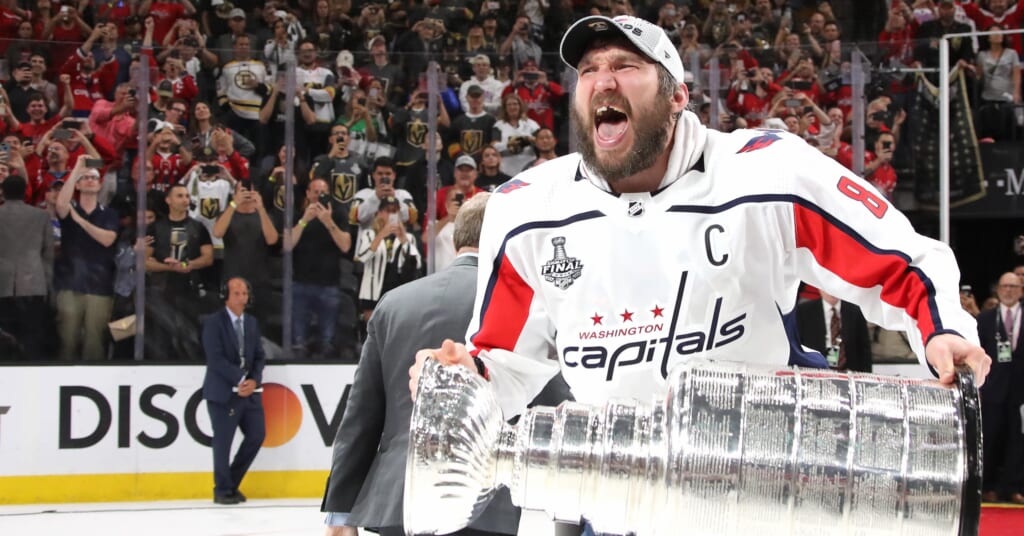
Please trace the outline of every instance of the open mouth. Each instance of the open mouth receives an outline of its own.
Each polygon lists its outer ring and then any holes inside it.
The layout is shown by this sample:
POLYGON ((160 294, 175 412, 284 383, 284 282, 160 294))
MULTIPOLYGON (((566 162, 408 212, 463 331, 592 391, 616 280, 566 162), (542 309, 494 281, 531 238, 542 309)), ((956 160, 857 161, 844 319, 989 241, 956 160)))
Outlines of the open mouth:
POLYGON ((614 106, 605 105, 597 108, 595 115, 594 121, 596 132, 595 140, 598 146, 605 147, 611 147, 617 145, 623 138, 627 131, 629 123, 629 119, 624 111, 614 106))

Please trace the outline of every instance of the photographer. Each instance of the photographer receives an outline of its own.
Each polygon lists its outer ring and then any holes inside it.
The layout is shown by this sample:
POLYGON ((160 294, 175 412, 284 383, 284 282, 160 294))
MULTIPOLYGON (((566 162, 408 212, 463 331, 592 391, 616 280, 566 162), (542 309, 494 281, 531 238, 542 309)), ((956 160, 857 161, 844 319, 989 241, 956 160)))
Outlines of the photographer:
MULTIPOLYGON (((426 124, 430 122, 427 106, 428 95, 425 86, 415 90, 405 108, 395 110, 391 117, 390 130, 396 141, 395 170, 398 175, 397 186, 405 189, 411 193, 420 212, 425 213, 427 201, 426 181, 427 177, 426 152, 428 140, 426 124)), ((450 117, 439 95, 436 107, 437 111, 438 139, 434 140, 440 151, 440 138, 451 125, 450 117)))
MULTIPOLYGON (((897 174, 891 163, 895 152, 896 140, 894 135, 890 132, 881 132, 874 141, 873 151, 865 151, 865 162, 863 174, 864 178, 877 188, 886 198, 890 198, 897 182, 897 174)), ((842 143, 835 159, 840 163, 850 169, 854 168, 852 160, 853 155, 852 146, 842 143)))
MULTIPOLYGON (((210 149, 203 149, 197 156, 197 160, 181 181, 188 190, 190 198, 189 216, 203 224, 212 235, 215 222, 228 205, 232 193, 238 181, 226 166, 218 162, 215 154, 210 149)), ((213 243, 216 259, 222 259, 223 244, 219 238, 213 237, 213 243)), ((219 277, 211 281, 217 286, 220 282, 219 277)))
POLYGON ((771 69, 762 69, 757 67, 746 69, 741 62, 736 62, 734 69, 734 80, 730 88, 727 98, 727 106, 734 113, 744 118, 749 128, 756 128, 767 118, 772 104, 773 97, 781 91, 781 87, 772 83, 766 76, 770 75, 771 69))
POLYGON ((119 222, 116 212, 100 204, 98 198, 102 183, 100 169, 91 166, 101 162, 88 162, 84 159, 79 159, 56 199, 56 214, 61 223, 61 254, 57 257, 54 269, 54 287, 56 291, 57 319, 60 338, 60 359, 69 360, 79 355, 86 360, 105 360, 107 356, 106 345, 107 324, 110 319, 113 305, 114 267, 114 248, 119 222))
POLYGON ((272 287, 270 271, 266 269, 270 260, 270 248, 278 242, 280 236, 269 216, 259 193, 241 182, 236 182, 233 197, 217 219, 211 232, 213 239, 223 241, 223 262, 221 274, 221 280, 225 282, 239 276, 250 282, 252 288, 254 307, 257 318, 266 321, 272 312, 270 297, 272 287))
POLYGON ((395 188, 394 184, 396 177, 393 162, 385 157, 379 157, 374 161, 370 174, 373 187, 362 189, 356 193, 350 213, 350 224, 358 225, 360 233, 368 228, 372 223, 382 200, 389 198, 396 198, 400 205, 400 219, 402 223, 416 222, 419 215, 411 194, 407 190, 395 188))
POLYGON ((416 74, 426 72, 429 61, 436 60, 440 57, 441 47, 445 30, 441 22, 435 19, 424 18, 418 21, 412 26, 411 31, 407 31, 398 36, 393 46, 393 55, 401 61, 404 72, 410 75, 406 80, 407 89, 413 90, 417 81, 416 74))
POLYGON ((516 76, 512 84, 503 90, 503 96, 514 93, 519 96, 526 108, 527 116, 542 127, 554 129, 554 109, 559 103, 565 94, 560 84, 548 80, 547 73, 539 69, 537 62, 531 59, 526 59, 523 63, 521 68, 517 71, 516 76))
POLYGON ((328 192, 331 199, 332 209, 344 217, 348 215, 353 198, 358 188, 358 180, 364 171, 364 164, 360 158, 352 154, 349 149, 350 139, 348 127, 342 124, 332 125, 328 139, 329 152, 316 157, 313 162, 309 176, 315 179, 322 179, 328 186, 328 192))
POLYGON ((543 52, 540 46, 533 40, 530 30, 531 25, 529 17, 519 15, 516 19, 515 24, 508 36, 501 44, 498 51, 500 56, 510 57, 512 61, 513 70, 523 69, 528 60, 533 60, 535 66, 541 61, 543 52))
MULTIPOLYGON (((165 122, 159 122, 150 137, 145 158, 151 162, 154 170, 153 180, 150 184, 150 188, 166 192, 170 187, 179 183, 183 177, 192 161, 192 154, 182 146, 178 137, 175 133, 173 125, 165 122)), ((133 163, 132 170, 137 169, 137 165, 133 163)))
POLYGON ((336 348, 350 346, 351 340, 336 340, 335 334, 342 297, 340 287, 342 254, 348 253, 353 245, 343 211, 333 211, 327 182, 320 178, 313 178, 307 187, 302 216, 291 230, 291 241, 284 246, 293 249, 294 282, 293 286, 292 349, 296 357, 307 357, 336 358, 336 348), (319 333, 317 337, 310 333, 310 326, 314 316, 319 333))
POLYGON ((126 82, 116 86, 113 102, 103 99, 96 101, 89 116, 88 122, 91 130, 97 135, 101 136, 110 141, 116 154, 115 160, 120 161, 125 149, 137 148, 136 123, 136 114, 138 102, 136 96, 136 90, 132 88, 130 83, 126 82))
POLYGON ((416 278, 422 262, 415 240, 406 230, 399 216, 400 204, 397 199, 390 197, 381 201, 371 226, 360 231, 356 247, 356 260, 364 265, 359 292, 359 304, 363 322, 367 322, 381 296, 388 291, 416 278))
POLYGON ((447 217, 447 200, 449 191, 453 190, 462 194, 464 199, 471 199, 473 195, 486 191, 475 185, 478 174, 477 164, 473 157, 463 154, 455 160, 453 176, 453 184, 440 188, 436 193, 437 219, 441 220, 447 217))
POLYGON ((495 126, 495 134, 491 137, 497 140, 494 144, 495 148, 499 150, 502 156, 501 171, 511 176, 517 173, 528 163, 537 157, 532 147, 536 131, 541 127, 533 120, 526 116, 524 103, 518 95, 513 93, 503 97, 501 111, 495 126))

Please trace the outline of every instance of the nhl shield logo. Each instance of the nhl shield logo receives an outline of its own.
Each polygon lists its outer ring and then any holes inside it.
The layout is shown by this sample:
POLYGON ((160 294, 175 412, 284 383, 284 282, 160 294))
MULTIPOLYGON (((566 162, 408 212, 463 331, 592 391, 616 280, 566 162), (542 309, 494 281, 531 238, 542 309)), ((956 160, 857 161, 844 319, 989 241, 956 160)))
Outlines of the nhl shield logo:
POLYGON ((637 217, 644 214, 644 205, 642 201, 629 201, 627 214, 630 216, 637 217))
POLYGON ((565 250, 565 243, 566 241, 564 237, 556 237, 551 240, 554 247, 554 257, 542 265, 542 275, 546 281, 550 282, 560 289, 564 290, 568 288, 574 281, 580 277, 583 266, 579 260, 573 257, 568 257, 565 250))

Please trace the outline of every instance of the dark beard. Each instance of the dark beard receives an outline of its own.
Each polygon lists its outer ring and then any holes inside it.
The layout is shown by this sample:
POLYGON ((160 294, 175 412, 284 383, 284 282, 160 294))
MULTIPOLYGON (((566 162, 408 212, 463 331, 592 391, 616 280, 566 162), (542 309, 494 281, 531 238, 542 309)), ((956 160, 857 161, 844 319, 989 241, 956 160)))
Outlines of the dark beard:
POLYGON ((593 127, 590 121, 584 119, 579 113, 575 105, 570 106, 570 117, 577 141, 577 147, 586 166, 607 181, 609 185, 636 174, 652 166, 663 151, 671 131, 674 116, 669 99, 658 95, 651 107, 645 112, 638 113, 629 119, 634 130, 634 142, 628 156, 621 161, 604 164, 598 160, 593 135, 593 127))

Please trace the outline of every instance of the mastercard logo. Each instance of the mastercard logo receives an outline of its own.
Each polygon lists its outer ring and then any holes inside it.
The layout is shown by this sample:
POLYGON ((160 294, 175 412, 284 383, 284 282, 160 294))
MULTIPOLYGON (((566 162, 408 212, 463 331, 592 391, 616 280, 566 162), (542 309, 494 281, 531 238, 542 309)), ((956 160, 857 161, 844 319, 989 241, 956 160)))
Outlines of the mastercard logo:
POLYGON ((264 409, 266 434, 262 447, 278 447, 288 442, 296 435, 302 424, 302 407, 298 396, 285 386, 274 383, 264 383, 262 401, 264 409))

